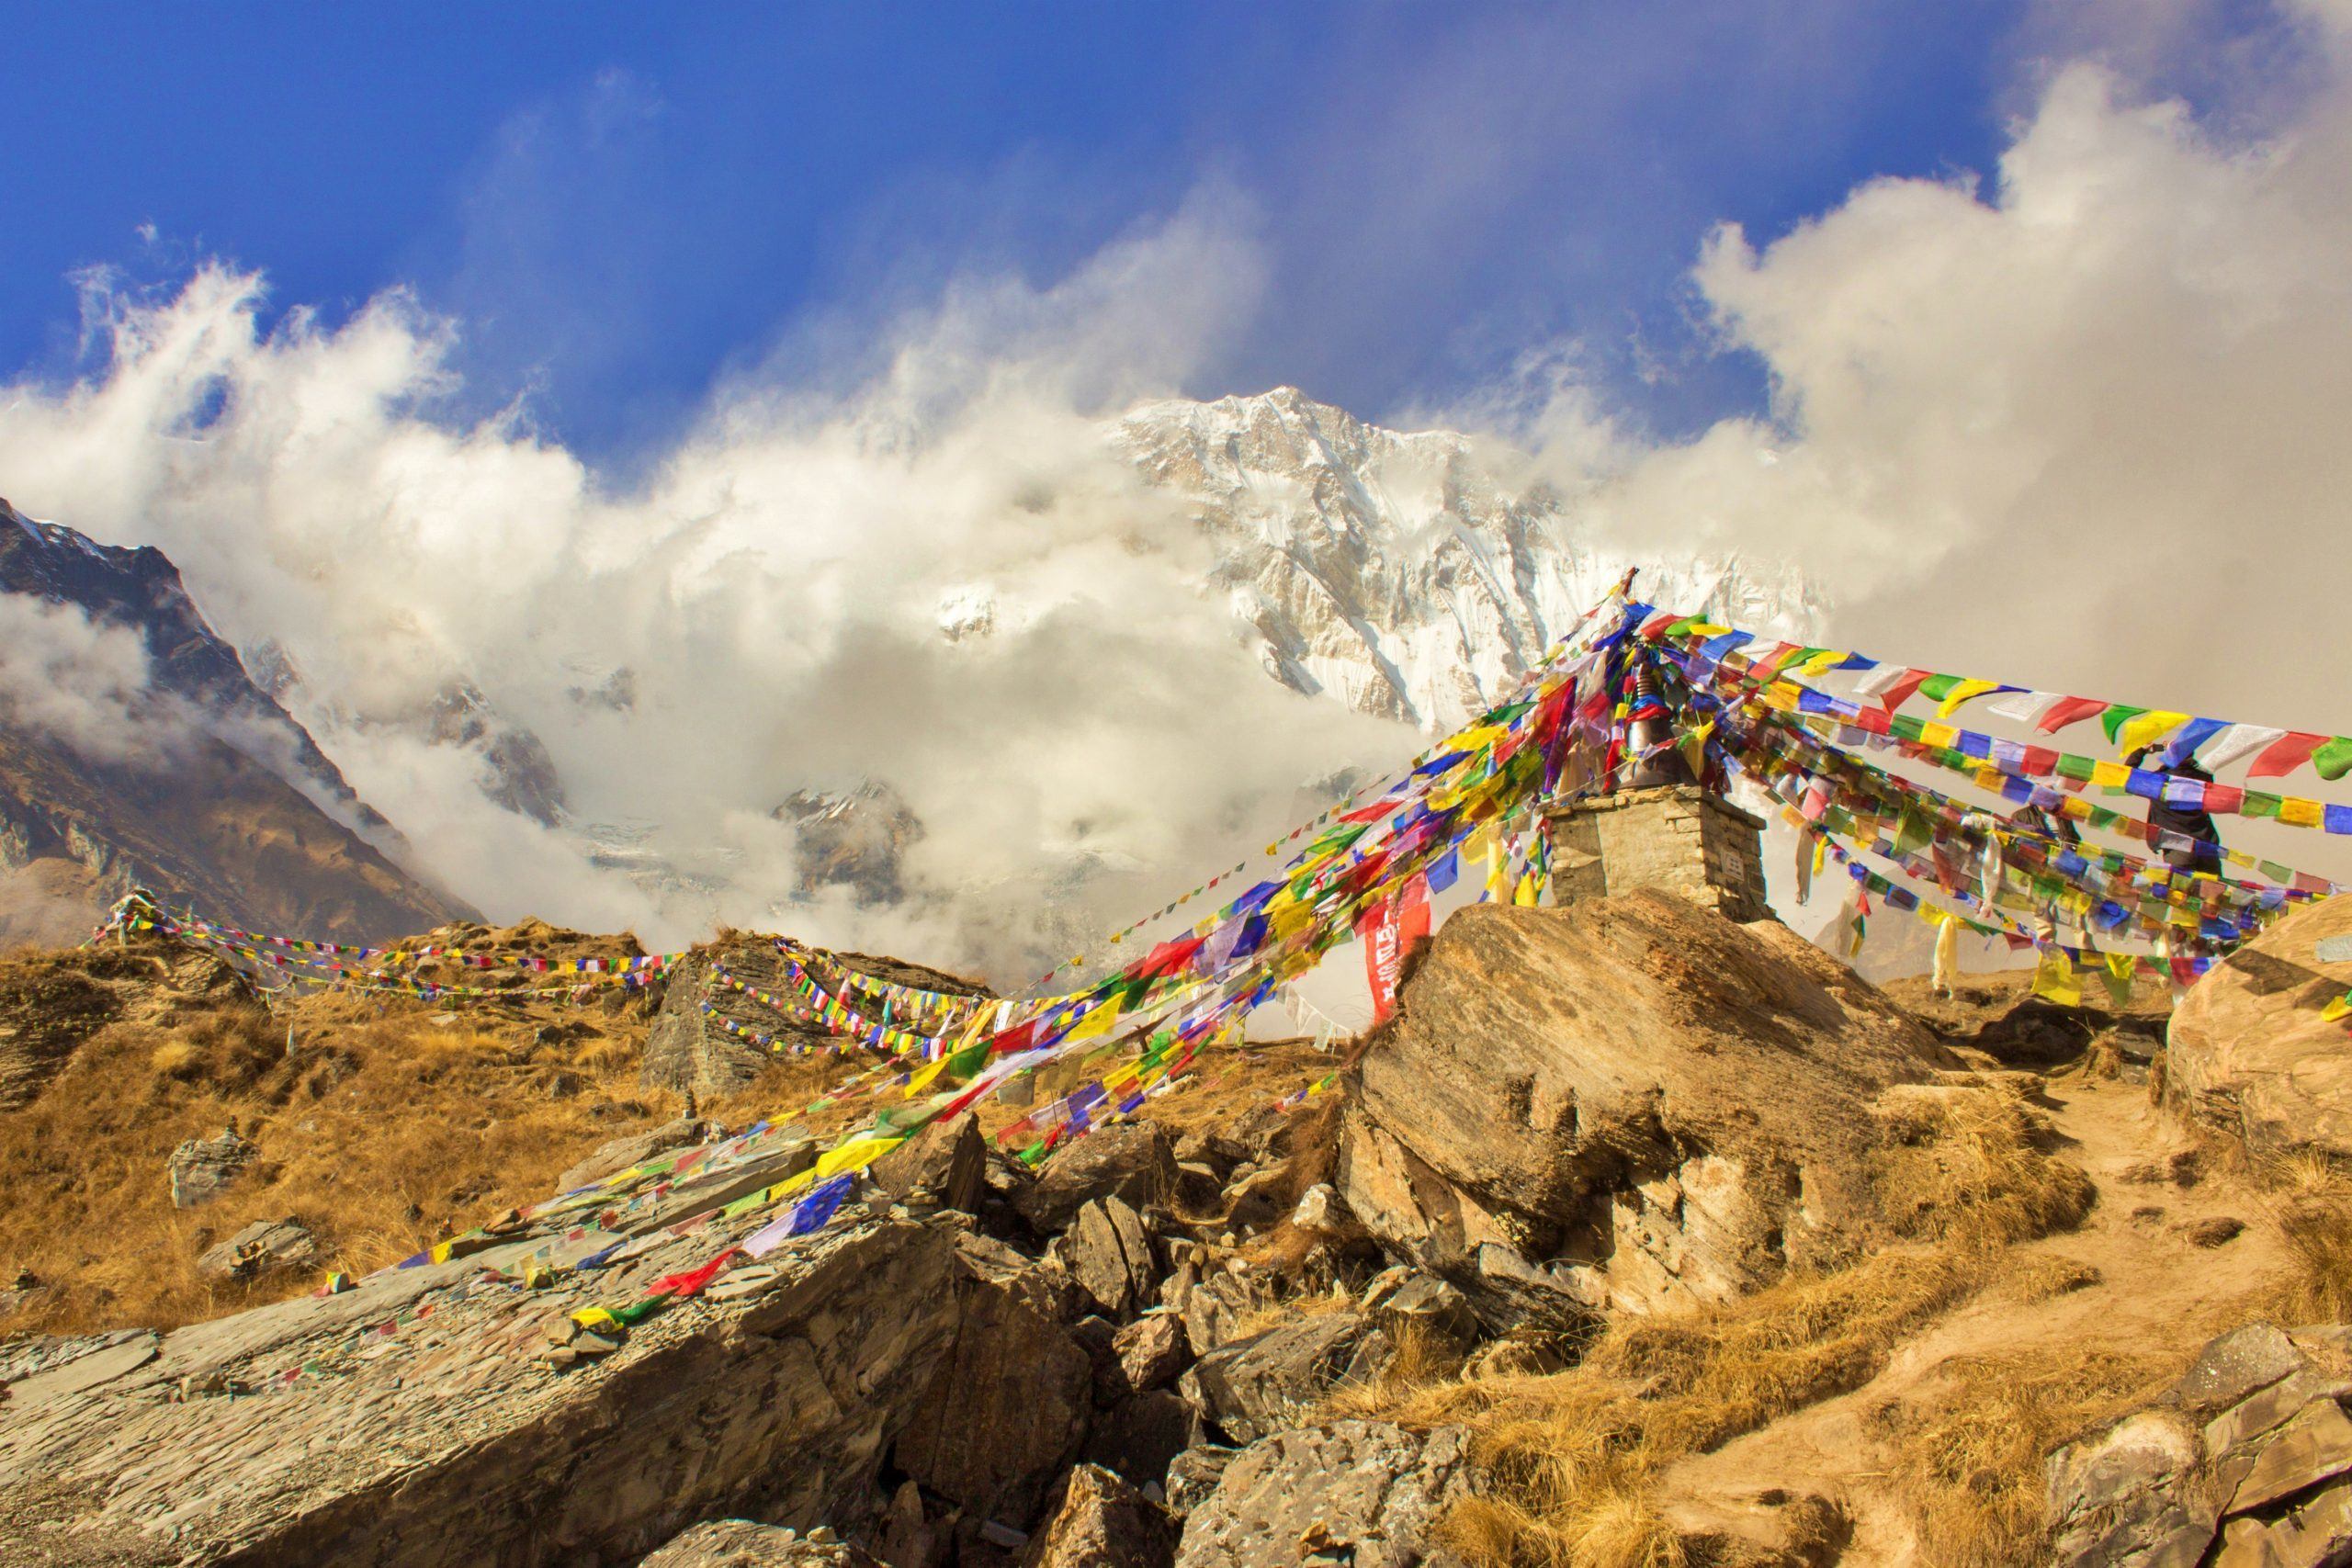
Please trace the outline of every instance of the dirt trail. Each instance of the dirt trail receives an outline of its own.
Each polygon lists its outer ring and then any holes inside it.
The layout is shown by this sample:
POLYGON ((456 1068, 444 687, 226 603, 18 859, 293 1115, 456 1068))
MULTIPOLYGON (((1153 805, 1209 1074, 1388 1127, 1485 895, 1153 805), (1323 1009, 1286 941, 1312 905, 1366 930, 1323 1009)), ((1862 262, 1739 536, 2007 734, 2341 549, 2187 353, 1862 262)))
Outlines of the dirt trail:
POLYGON ((1805 1408, 1711 1452, 1679 1462, 1665 1476, 1661 1497, 1678 1526, 1771 1539, 1777 1494, 1817 1493, 1840 1499, 1856 1527, 1839 1568, 1935 1562, 1932 1543, 1920 1540, 1887 1481, 1894 1461, 1885 1434, 1901 1427, 1886 1408, 1928 1410, 1948 1391, 1944 1371, 1958 1359, 2078 1350, 2085 1343, 2174 1352, 2184 1366, 2205 1339, 2242 1318, 2247 1300, 2281 1272, 2286 1256, 2268 1201, 2150 1100, 2144 1085, 2073 1075, 2050 1080, 2041 1105, 2067 1143, 2062 1152, 2089 1173, 2098 1190, 2096 1207, 2078 1230, 2007 1248, 2011 1269, 2057 1258, 2096 1269, 2098 1281, 2041 1302, 2022 1302, 1997 1283, 1898 1349, 1877 1377, 1851 1393, 1805 1408), (2242 1221, 2244 1232, 2219 1246, 2199 1246, 2189 1234, 2200 1222, 2242 1221))

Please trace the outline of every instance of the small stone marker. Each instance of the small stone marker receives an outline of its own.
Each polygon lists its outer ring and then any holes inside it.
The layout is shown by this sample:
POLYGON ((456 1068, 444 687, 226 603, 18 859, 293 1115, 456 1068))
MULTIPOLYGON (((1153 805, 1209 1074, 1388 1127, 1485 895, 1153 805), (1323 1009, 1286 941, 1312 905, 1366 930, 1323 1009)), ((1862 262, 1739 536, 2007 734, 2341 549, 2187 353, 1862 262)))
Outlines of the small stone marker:
POLYGON ((2352 962, 2352 933, 2320 939, 2315 944, 2314 956, 2318 963, 2340 963, 2352 962))

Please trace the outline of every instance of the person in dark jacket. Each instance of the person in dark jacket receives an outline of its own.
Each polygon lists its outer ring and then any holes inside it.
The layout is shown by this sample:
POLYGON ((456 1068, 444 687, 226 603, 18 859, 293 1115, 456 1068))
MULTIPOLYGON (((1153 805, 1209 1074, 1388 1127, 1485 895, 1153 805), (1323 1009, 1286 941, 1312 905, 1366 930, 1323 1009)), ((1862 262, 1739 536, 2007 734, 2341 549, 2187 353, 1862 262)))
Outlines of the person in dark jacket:
MULTIPOLYGON (((2170 804, 2160 796, 2149 802, 2148 825, 2159 832, 2186 836, 2191 842, 2165 847, 2160 838, 2154 842, 2161 858, 2177 872, 2198 870, 2217 874, 2222 863, 2219 831, 2211 814, 2201 808, 2170 804)), ((2139 747, 2121 759, 2128 766, 2167 773, 2172 779, 2211 784, 2213 776, 2200 768, 2190 755, 2166 761, 2164 754, 2152 747, 2139 747)))

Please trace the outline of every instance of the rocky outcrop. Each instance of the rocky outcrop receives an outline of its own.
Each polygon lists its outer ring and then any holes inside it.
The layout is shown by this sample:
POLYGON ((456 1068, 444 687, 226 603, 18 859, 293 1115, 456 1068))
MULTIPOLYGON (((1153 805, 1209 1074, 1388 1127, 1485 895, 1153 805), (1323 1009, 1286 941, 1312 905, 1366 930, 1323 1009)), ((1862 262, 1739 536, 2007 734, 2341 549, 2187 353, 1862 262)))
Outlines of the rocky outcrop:
POLYGON ((1087 1202, 1080 1210, 1069 1230, 1057 1243, 1059 1257, 1074 1280, 1104 1314, 1114 1319, 1125 1319, 1150 1297, 1158 1285, 1158 1272, 1150 1238, 1135 1209, 1115 1196, 1087 1202))
POLYGON ((1301 1422, 1344 1377, 1363 1381, 1374 1376, 1391 1350, 1388 1344, 1359 1314, 1330 1312, 1303 1316, 1268 1331, 1215 1348, 1184 1375, 1179 1386, 1188 1399, 1235 1442, 1249 1443, 1301 1422))
POLYGON ((1303 1560, 1351 1562, 1357 1568, 1456 1568, 1461 1561, 1439 1543, 1438 1529, 1445 1509, 1468 1485, 1467 1439, 1460 1428, 1443 1427, 1423 1436, 1384 1423, 1344 1421, 1274 1435, 1227 1460, 1212 1491, 1189 1507, 1177 1555, 1178 1568, 1295 1568, 1303 1560))
POLYGON ((899 1202, 915 1201, 976 1214, 984 1193, 988 1147, 975 1115, 967 1112, 950 1120, 931 1124, 901 1146, 876 1161, 870 1171, 877 1184, 899 1202))
POLYGON ((955 1256, 954 1290, 964 1331, 933 1369, 915 1420, 896 1444, 894 1463, 923 1487, 978 1518, 1017 1526, 1034 1517, 1057 1476, 1078 1454, 1091 1404, 1092 1360, 1064 1325, 1072 1314, 1066 1286, 1006 1247, 977 1236, 965 1236, 955 1256))
POLYGON ((1173 1146, 1164 1131, 1148 1122, 1104 1126, 1063 1147, 1039 1170, 1035 1180, 1017 1191, 1013 1201, 1022 1217, 1041 1234, 1057 1234, 1068 1228, 1086 1203, 1114 1197, 1138 1211, 1164 1201, 1179 1180, 1173 1146))
POLYGON ((1170 1314, 1152 1313, 1118 1330, 1112 1343, 1122 1393, 1143 1392, 1162 1386, 1181 1373, 1191 1358, 1182 1322, 1170 1314))
POLYGON ((680 1118, 643 1132, 607 1141, 559 1177, 556 1189, 563 1193, 574 1190, 673 1150, 690 1146, 715 1134, 715 1127, 690 1118, 680 1118))
POLYGON ((2343 1404, 2352 1397, 2352 1329, 2335 1326, 2290 1332, 2257 1321, 2211 1341, 2187 1374, 2154 1405, 2132 1413, 2053 1453, 2048 1464, 2053 1563, 2069 1568, 2129 1562, 2147 1568, 2327 1568, 2352 1554, 2352 1421, 2343 1404))
MULTIPOLYGON (((741 936, 695 950, 671 969, 661 1007, 650 1030, 639 1075, 644 1086, 703 1097, 720 1096, 741 1089, 760 1074, 775 1050, 832 1049, 838 1038, 820 1026, 777 1010, 720 982, 716 972, 720 969, 744 984, 772 994, 787 989, 776 951, 769 939, 741 936), (777 1043, 772 1048, 729 1030, 727 1024, 777 1043)), ((987 987, 925 966, 859 954, 833 954, 844 966, 895 983, 953 995, 989 996, 987 987)))
POLYGON ((229 1127, 210 1139, 187 1139, 175 1149, 166 1165, 172 1201, 175 1208, 191 1208, 210 1202, 238 1179, 259 1156, 259 1148, 229 1127))
POLYGON ((1721 1301, 1773 1281, 1792 1267, 1835 1266, 1868 1242, 1877 1214, 1867 1170, 1881 1131, 1870 1110, 1890 1086, 1924 1081, 1951 1060, 1922 1029, 1867 984, 1774 921, 1739 927, 1664 892, 1642 891, 1558 910, 1487 906, 1462 909, 1443 926, 1406 989, 1397 1019, 1353 1070, 1335 1179, 1347 1207, 1383 1247, 1451 1280, 1491 1327, 1527 1322, 1567 1328, 1607 1307, 1639 1313, 1721 1301))
POLYGON ((739 1286, 681 1303, 628 1330, 611 1352, 559 1372, 543 1359, 548 1322, 596 1301, 627 1300, 648 1281, 705 1262, 762 1218, 754 1215, 656 1240, 615 1269, 564 1275, 538 1291, 511 1281, 538 1239, 527 1237, 447 1263, 387 1270, 336 1296, 298 1299, 180 1330, 69 1345, 11 1382, 0 1404, 0 1540, 24 1540, 38 1522, 61 1529, 92 1562, 538 1563, 634 1561, 696 1521, 740 1513, 800 1528, 843 1525, 873 1508, 876 1473, 891 1443, 912 1422, 952 1346, 978 1352, 988 1326, 961 1320, 956 1223, 857 1219, 785 1245, 739 1286))
POLYGON ((2352 962, 2321 962, 2319 943, 2352 933, 2352 901, 2334 897, 2306 905, 2215 964, 2189 991, 2172 1015, 2163 1065, 2166 1098, 2195 1119, 2243 1139, 2251 1151, 2266 1157, 2308 1150, 2336 1162, 2352 1161, 2352 1051, 2346 1051, 2345 1025, 2323 1017, 2327 1005, 2352 989, 2352 962))
POLYGON ((315 1237, 298 1219, 255 1220, 198 1257, 197 1273, 207 1278, 253 1279, 279 1269, 308 1265, 319 1256, 315 1237))
POLYGON ((1177 1530, 1166 1512, 1114 1473, 1091 1464, 1074 1467, 1046 1522, 1033 1537, 1019 1560, 1019 1568, 1170 1568, 1177 1530))

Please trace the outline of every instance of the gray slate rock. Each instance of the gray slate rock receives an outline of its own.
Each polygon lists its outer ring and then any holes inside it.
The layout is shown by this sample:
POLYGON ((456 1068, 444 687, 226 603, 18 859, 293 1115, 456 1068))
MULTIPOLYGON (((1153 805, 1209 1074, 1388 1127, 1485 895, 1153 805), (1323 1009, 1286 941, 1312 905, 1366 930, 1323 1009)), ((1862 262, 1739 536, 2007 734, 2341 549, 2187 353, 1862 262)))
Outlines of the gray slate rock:
POLYGON ((1077 1283, 1110 1318, 1125 1319, 1151 1298, 1158 1280, 1150 1237, 1136 1210, 1115 1195, 1085 1203, 1057 1245, 1062 1262, 1077 1283))
POLYGON ((1243 1444, 1258 1440, 1300 1422, 1341 1378, 1375 1376, 1390 1348, 1360 1314, 1334 1312, 1304 1316, 1261 1334, 1217 1347, 1185 1373, 1179 1388, 1226 1434, 1243 1444))
POLYGON ((1057 1478, 1079 1452, 1091 1410, 1094 1363, 1062 1319, 1064 1284, 1050 1268, 1041 1268, 999 1243, 967 1234, 957 1239, 956 1292, 961 1325, 951 1352, 940 1358, 930 1386, 895 1449, 896 1465, 929 1491, 976 1516, 1023 1527, 1035 1517, 1057 1478))
POLYGON ((1031 1539, 1018 1561, 1019 1568, 1171 1568, 1177 1530, 1169 1514, 1120 1477, 1100 1467, 1082 1463, 1072 1469, 1048 1517, 1031 1539))
POLYGON ((191 1139, 176 1146, 166 1164, 173 1206, 185 1209, 211 1201, 241 1177, 259 1156, 258 1147, 226 1127, 213 1139, 191 1139))
POLYGON ((1114 1339, 1114 1351, 1126 1389, 1139 1393, 1159 1387, 1180 1375, 1192 1357, 1182 1323, 1170 1314, 1152 1313, 1120 1329, 1114 1339))
POLYGON ((201 1254, 196 1262, 198 1274, 208 1278, 254 1279, 279 1269, 302 1266, 315 1261, 319 1251, 313 1235, 294 1217, 277 1220, 257 1220, 201 1254))
POLYGON ((2160 1409, 2135 1412, 2099 1433, 2058 1450, 2048 1461, 2053 1564, 2065 1568, 2188 1568, 2200 1562, 2214 1534, 2218 1513, 2198 1475, 2202 1452, 2197 1432, 2178 1412, 2160 1409))
POLYGON ((2204 1420, 2303 1369, 2309 1363, 2283 1330, 2269 1323, 2257 1321, 2242 1325, 2210 1341, 2174 1389, 2182 1410, 2196 1420, 2204 1420))
POLYGON ((693 1118, 680 1118, 646 1131, 609 1140, 558 1178, 557 1190, 569 1192, 675 1149, 701 1143, 716 1130, 693 1118))
POLYGON ((1177 1568, 1297 1568, 1301 1540, 1316 1529, 1333 1553, 1361 1568, 1455 1568, 1460 1560, 1437 1542, 1444 1509, 1467 1484, 1467 1436, 1458 1427, 1439 1428, 1424 1437, 1385 1423, 1345 1421, 1323 1427, 1283 1432, 1252 1445, 1227 1461, 1214 1489, 1188 1511, 1177 1555, 1177 1568))
POLYGON ((1166 1466, 1164 1490, 1169 1507, 1181 1518, 1210 1495, 1216 1488, 1229 1464, 1240 1450, 1218 1445, 1201 1444, 1190 1447, 1174 1456, 1166 1466))
POLYGON ((1037 1172, 1036 1179, 1012 1194, 1017 1213, 1041 1234, 1058 1234, 1069 1227, 1087 1202, 1114 1196, 1138 1210, 1161 1201, 1175 1190, 1178 1175, 1171 1144, 1164 1131, 1148 1122, 1102 1127, 1063 1148, 1037 1172))
POLYGON ((804 1534, 792 1529, 738 1519, 708 1521, 684 1532, 641 1561, 638 1568, 888 1568, 865 1551, 833 1538, 830 1530, 820 1529, 804 1534))
POLYGON ((870 1168, 875 1181, 895 1201, 927 1200, 945 1208, 975 1214, 987 1190, 985 1179, 989 1147, 974 1113, 967 1111, 948 1122, 931 1125, 897 1149, 876 1160, 870 1168))

